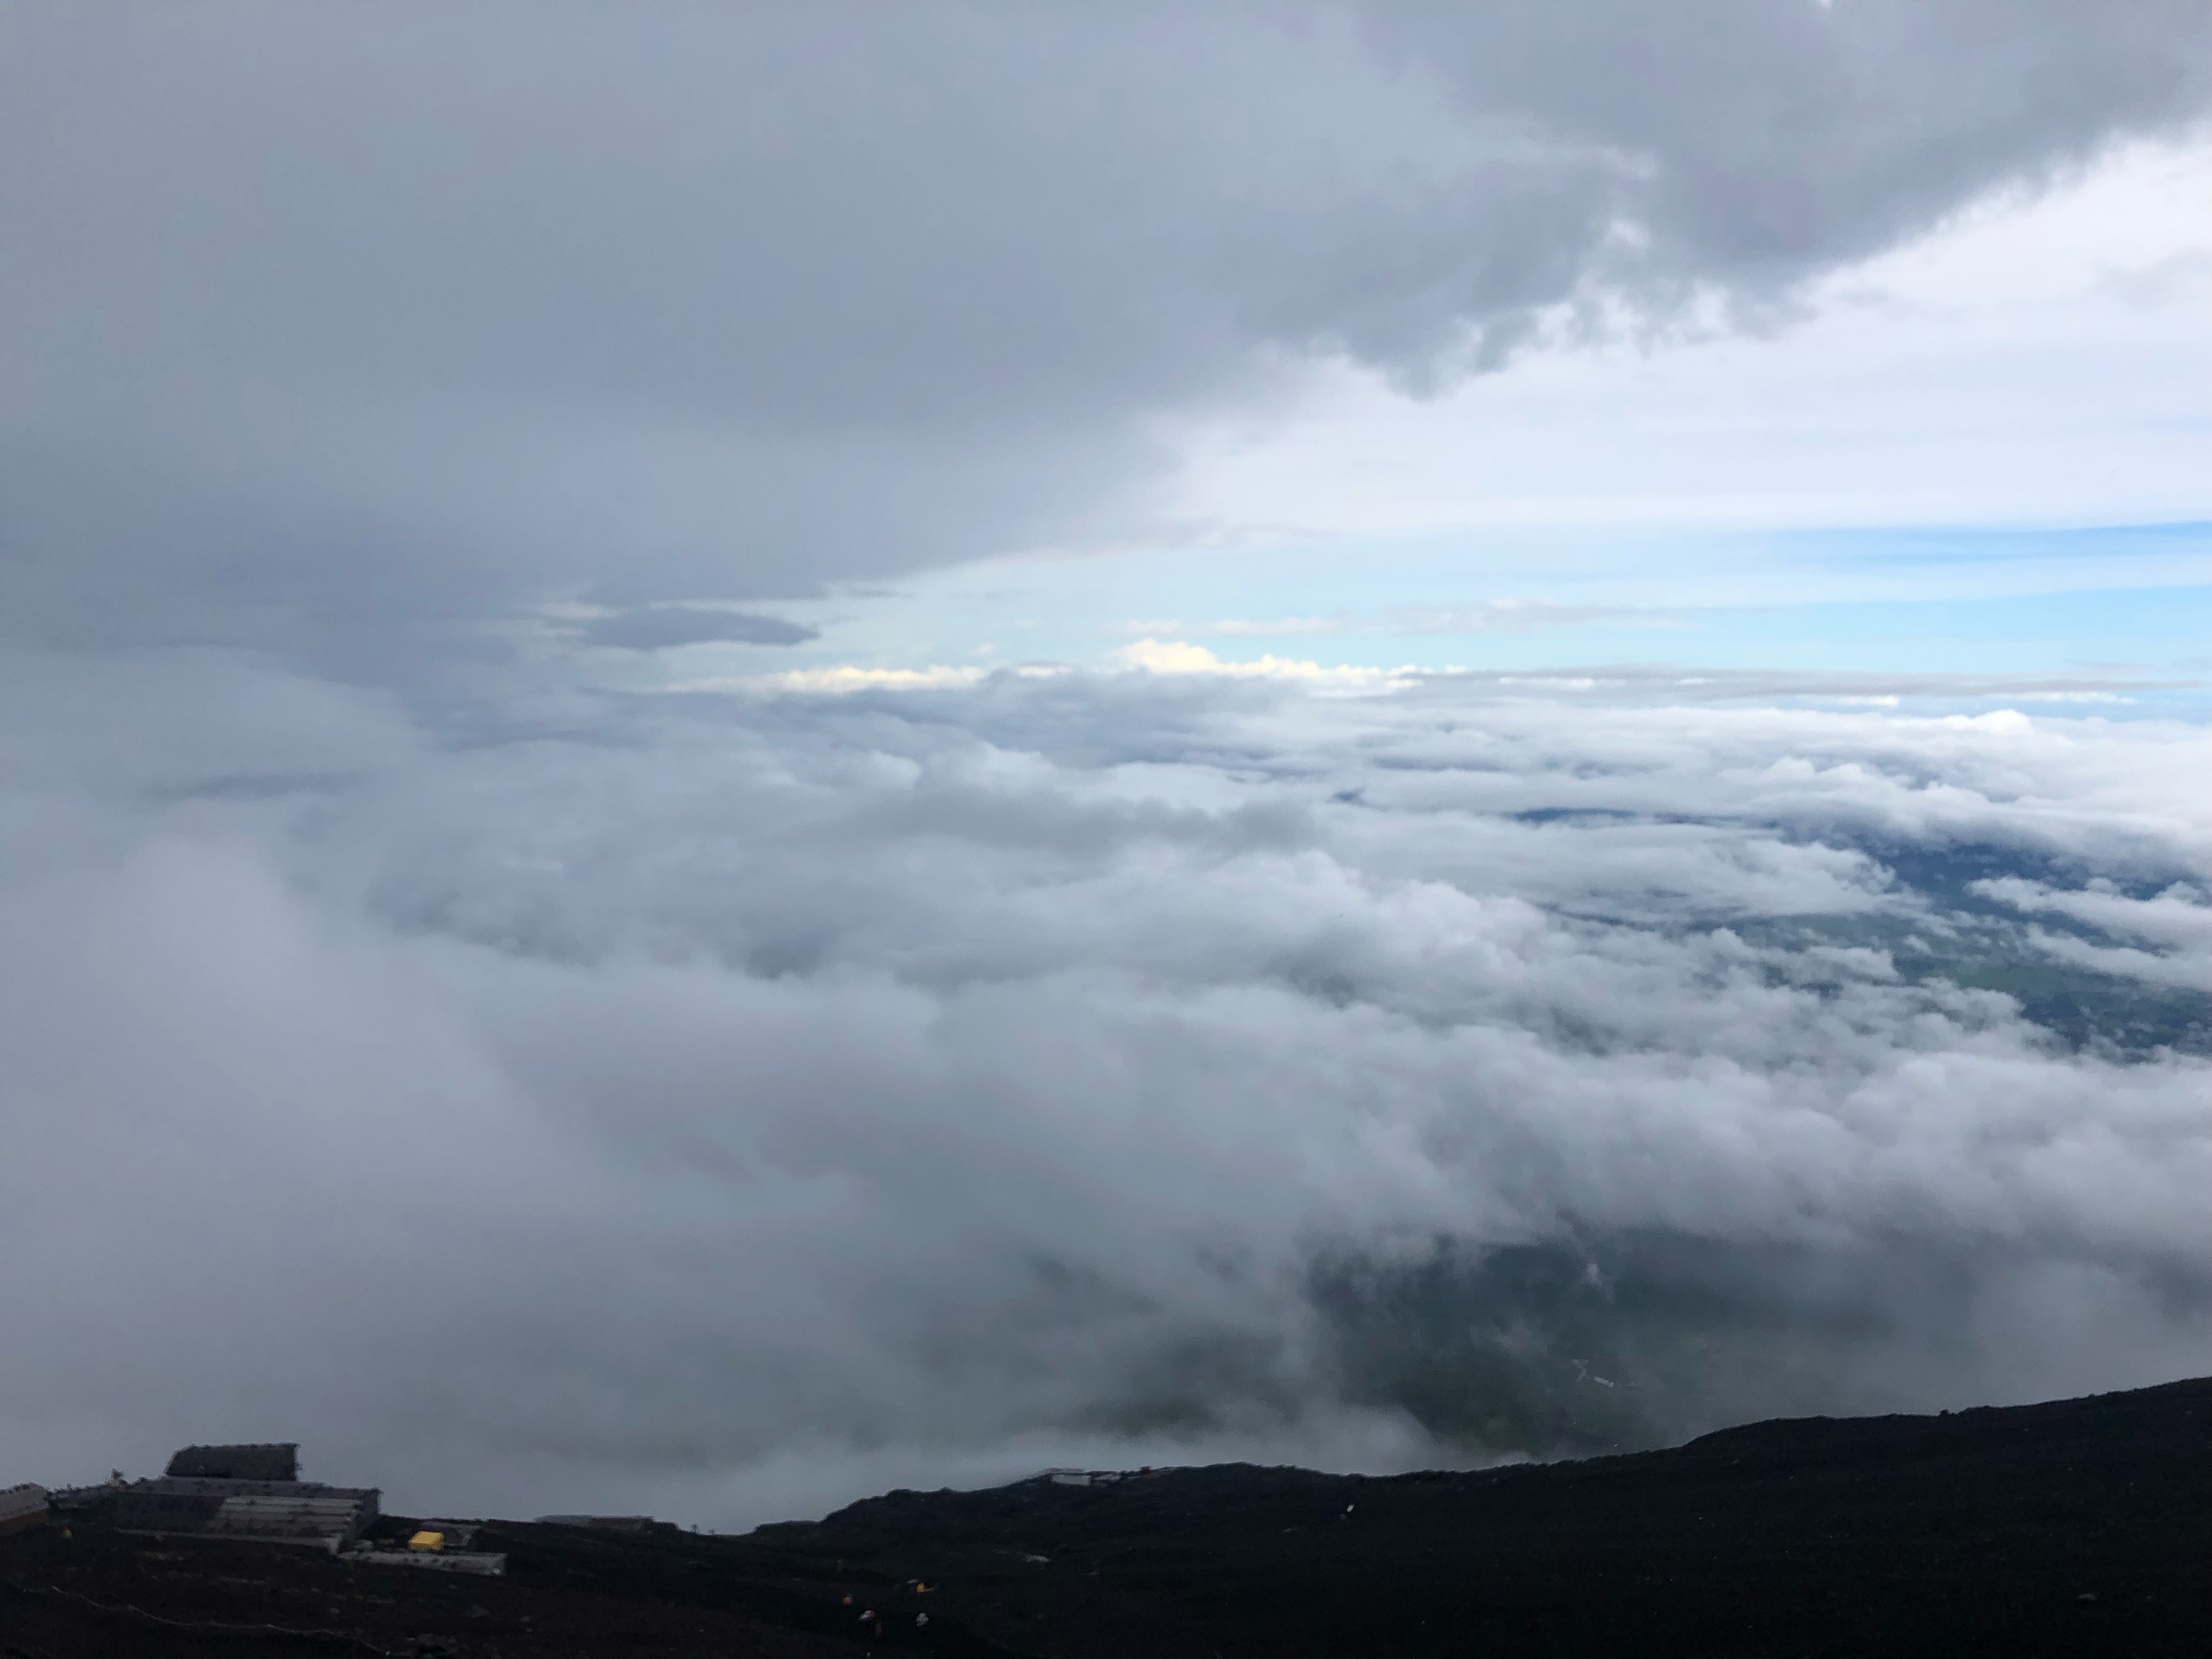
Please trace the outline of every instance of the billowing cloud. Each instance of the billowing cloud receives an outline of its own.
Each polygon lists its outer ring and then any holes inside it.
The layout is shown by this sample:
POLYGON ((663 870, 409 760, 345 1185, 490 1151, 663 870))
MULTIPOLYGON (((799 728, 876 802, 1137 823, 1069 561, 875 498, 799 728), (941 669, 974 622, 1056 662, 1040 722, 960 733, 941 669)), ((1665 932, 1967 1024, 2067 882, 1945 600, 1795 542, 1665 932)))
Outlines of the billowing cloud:
POLYGON ((2063 959, 2101 970, 2212 993, 2212 904, 2203 890, 2181 883, 2147 896, 2131 895, 2101 877, 2078 889, 2063 889, 2017 878, 1999 878, 1976 884, 1977 894, 2027 913, 2051 913, 2087 930, 2087 933, 2036 932, 2031 935, 2036 946, 2063 959))
POLYGON ((1658 1440, 1762 1411, 1949 1405, 2146 1381, 2212 1364, 2211 1030, 2165 967, 2195 951, 2212 854, 2192 791, 2209 759, 2201 728, 2027 715, 1942 716, 1626 701, 1446 678, 1351 701, 1221 675, 996 675, 964 686, 623 700, 571 735, 451 750, 378 701, 209 662, 192 678, 88 678, 77 738, 27 757, 0 893, 0 1038, 11 1057, 10 1151, 0 1182, 14 1271, 0 1281, 0 1457, 33 1474, 97 1473, 198 1434, 299 1434, 325 1471, 383 1479, 401 1501, 472 1510, 633 1502, 715 1522, 788 1513, 885 1483, 984 1478, 1066 1457, 1152 1463, 1237 1452, 1372 1467, 1658 1440), (93 734, 228 706, 271 710, 269 732, 235 750, 106 751, 93 734), (2054 970, 2047 934, 2130 925, 2135 951, 2054 970))

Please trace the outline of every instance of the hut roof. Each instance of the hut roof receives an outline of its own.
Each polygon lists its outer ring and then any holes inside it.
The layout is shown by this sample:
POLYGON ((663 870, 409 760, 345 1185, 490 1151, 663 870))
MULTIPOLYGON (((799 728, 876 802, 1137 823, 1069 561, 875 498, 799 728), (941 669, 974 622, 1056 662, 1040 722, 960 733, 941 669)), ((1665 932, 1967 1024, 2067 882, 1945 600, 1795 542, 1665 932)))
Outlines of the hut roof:
POLYGON ((293 1481, 298 1479, 297 1443, 191 1446, 179 1449, 172 1458, 166 1472, 172 1478, 205 1478, 272 1481, 293 1481))

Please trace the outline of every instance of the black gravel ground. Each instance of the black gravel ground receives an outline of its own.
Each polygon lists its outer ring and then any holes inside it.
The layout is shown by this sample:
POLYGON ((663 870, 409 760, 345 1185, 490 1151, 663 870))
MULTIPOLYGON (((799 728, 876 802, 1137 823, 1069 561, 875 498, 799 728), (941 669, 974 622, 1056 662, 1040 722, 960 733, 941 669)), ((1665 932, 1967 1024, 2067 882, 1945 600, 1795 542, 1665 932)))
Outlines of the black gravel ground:
POLYGON ((1053 1659, 1487 1655, 1880 1656, 2212 1655, 2212 1380, 2081 1400, 1944 1416, 1774 1422, 1726 1431, 1668 1452, 1483 1472, 1365 1479, 1242 1466, 1168 1470, 1088 1489, 1032 1481, 982 1492, 891 1492, 827 1517, 725 1539, 659 1528, 634 1535, 494 1522, 477 1543, 511 1554, 505 1579, 461 1578, 344 1563, 307 1550, 120 1535, 88 1515, 0 1540, 0 1659, 98 1659, 103 1656, 374 1654, 494 1659, 917 1652, 1053 1659))

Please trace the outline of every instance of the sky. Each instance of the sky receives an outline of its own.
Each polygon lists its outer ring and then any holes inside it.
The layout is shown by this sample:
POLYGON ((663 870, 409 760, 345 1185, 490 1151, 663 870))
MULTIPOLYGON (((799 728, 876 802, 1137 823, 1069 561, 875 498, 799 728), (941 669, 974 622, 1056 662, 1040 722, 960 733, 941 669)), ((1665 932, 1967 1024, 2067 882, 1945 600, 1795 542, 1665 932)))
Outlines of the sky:
POLYGON ((309 1476, 383 1486, 396 1512, 645 1511, 716 1528, 809 1514, 878 1490, 1235 1457, 1376 1471, 1653 1445, 1777 1413, 1939 1409, 2142 1384, 2212 1370, 2212 22, 2193 4, 1925 0, 1157 4, 0 4, 0 1482, 149 1472, 187 1440, 301 1439, 309 1476))

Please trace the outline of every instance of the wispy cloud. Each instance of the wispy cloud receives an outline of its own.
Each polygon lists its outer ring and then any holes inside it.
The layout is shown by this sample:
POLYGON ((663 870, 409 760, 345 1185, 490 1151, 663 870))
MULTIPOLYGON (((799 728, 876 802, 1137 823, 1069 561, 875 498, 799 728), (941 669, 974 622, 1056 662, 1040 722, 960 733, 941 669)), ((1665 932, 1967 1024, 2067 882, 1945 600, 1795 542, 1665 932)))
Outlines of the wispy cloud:
POLYGON ((1627 622, 1656 628, 1676 624, 1678 617, 1673 613, 1644 608, 1613 605, 1577 605, 1502 599, 1455 606, 1398 606, 1363 615, 1344 614, 1265 619, 1223 619, 1188 630, 1213 636, 1272 636, 1370 635, 1431 635, 1518 634, 1597 622, 1627 622))
POLYGON ((1519 672, 1408 665, 1384 668, 1266 655, 1249 660, 1224 659, 1204 646, 1183 641, 1146 638, 1113 653, 1117 664, 1156 673, 1280 679, 1376 690, 1401 690, 1424 684, 1451 687, 1457 695, 1555 696, 1599 701, 1636 699, 1681 702, 1808 701, 1846 707, 1897 708, 1908 700, 2128 706, 2142 696, 2197 688, 2200 681, 2132 678, 1950 673, 1794 672, 1786 670, 1695 670, 1646 665, 1587 665, 1519 672))
POLYGON ((576 638, 590 646, 644 652, 678 648, 702 643, 793 646, 820 638, 817 629, 775 617, 721 606, 662 605, 592 617, 575 628, 576 638))

